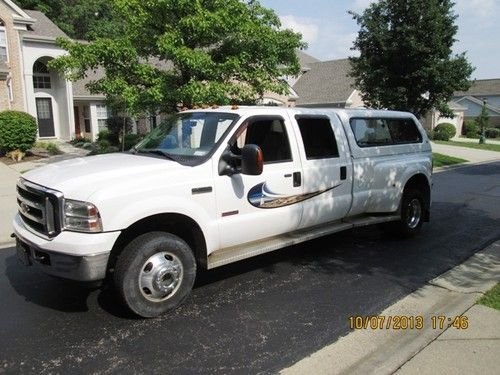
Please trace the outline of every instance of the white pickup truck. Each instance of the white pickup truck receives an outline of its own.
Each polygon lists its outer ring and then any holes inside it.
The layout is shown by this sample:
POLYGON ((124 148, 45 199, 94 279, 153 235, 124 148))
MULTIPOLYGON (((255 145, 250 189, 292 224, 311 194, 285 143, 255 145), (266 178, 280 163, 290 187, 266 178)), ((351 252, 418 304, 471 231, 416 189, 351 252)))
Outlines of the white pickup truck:
POLYGON ((210 269, 318 237, 359 226, 382 223, 405 236, 414 235, 429 218, 431 198, 432 158, 430 143, 422 127, 411 113, 358 109, 315 109, 264 107, 222 107, 214 109, 186 111, 171 117, 154 130, 130 152, 80 158, 47 165, 23 175, 17 186, 19 211, 13 222, 19 258, 27 265, 36 265, 50 275, 81 281, 111 280, 127 308, 142 317, 153 317, 178 306, 191 291, 199 267, 210 269))

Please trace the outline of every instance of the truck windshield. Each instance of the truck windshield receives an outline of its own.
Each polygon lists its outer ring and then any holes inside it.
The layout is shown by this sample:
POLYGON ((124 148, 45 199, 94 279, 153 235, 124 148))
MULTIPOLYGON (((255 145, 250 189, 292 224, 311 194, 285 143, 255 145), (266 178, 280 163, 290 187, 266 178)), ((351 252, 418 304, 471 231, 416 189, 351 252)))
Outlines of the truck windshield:
POLYGON ((239 116, 233 113, 211 112, 193 112, 177 114, 169 117, 150 133, 138 144, 132 149, 136 153, 147 154, 161 156, 177 161, 184 164, 196 164, 205 160, 215 149, 222 137, 237 120, 239 116))

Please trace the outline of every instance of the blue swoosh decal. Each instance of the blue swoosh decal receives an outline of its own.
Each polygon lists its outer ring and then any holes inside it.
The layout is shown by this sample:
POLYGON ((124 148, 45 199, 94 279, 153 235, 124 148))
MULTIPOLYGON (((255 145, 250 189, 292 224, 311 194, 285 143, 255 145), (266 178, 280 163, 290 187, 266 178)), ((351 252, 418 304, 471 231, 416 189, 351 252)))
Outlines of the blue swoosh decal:
POLYGON ((274 193, 268 189, 265 182, 263 182, 250 189, 247 196, 249 203, 258 208, 268 209, 269 208, 277 208, 295 204, 314 197, 340 186, 340 184, 329 188, 310 193, 287 196, 274 193))

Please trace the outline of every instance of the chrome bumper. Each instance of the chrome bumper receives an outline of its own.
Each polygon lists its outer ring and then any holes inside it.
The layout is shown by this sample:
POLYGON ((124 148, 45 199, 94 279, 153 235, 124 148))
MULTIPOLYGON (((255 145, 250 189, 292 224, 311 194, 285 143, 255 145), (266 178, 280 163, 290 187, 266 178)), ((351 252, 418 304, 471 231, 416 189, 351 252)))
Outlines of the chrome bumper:
POLYGON ((32 243, 18 237, 16 237, 16 245, 18 254, 24 264, 28 266, 33 265, 50 275, 77 281, 96 281, 105 279, 108 260, 109 256, 109 252, 96 255, 86 255, 76 256, 42 249, 32 243))

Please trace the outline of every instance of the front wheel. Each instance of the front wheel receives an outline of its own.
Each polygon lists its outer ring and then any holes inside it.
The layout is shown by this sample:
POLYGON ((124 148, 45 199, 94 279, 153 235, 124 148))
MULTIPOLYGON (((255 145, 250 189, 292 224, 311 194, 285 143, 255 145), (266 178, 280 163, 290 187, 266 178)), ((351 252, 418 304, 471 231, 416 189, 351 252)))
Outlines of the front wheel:
POLYGON ((196 275, 196 262, 192 251, 185 241, 174 235, 162 232, 151 232, 137 237, 129 244, 125 248, 118 258, 114 272, 114 280, 115 286, 125 305, 134 313, 142 317, 155 317, 175 308, 181 304, 189 294, 193 286, 196 275))

